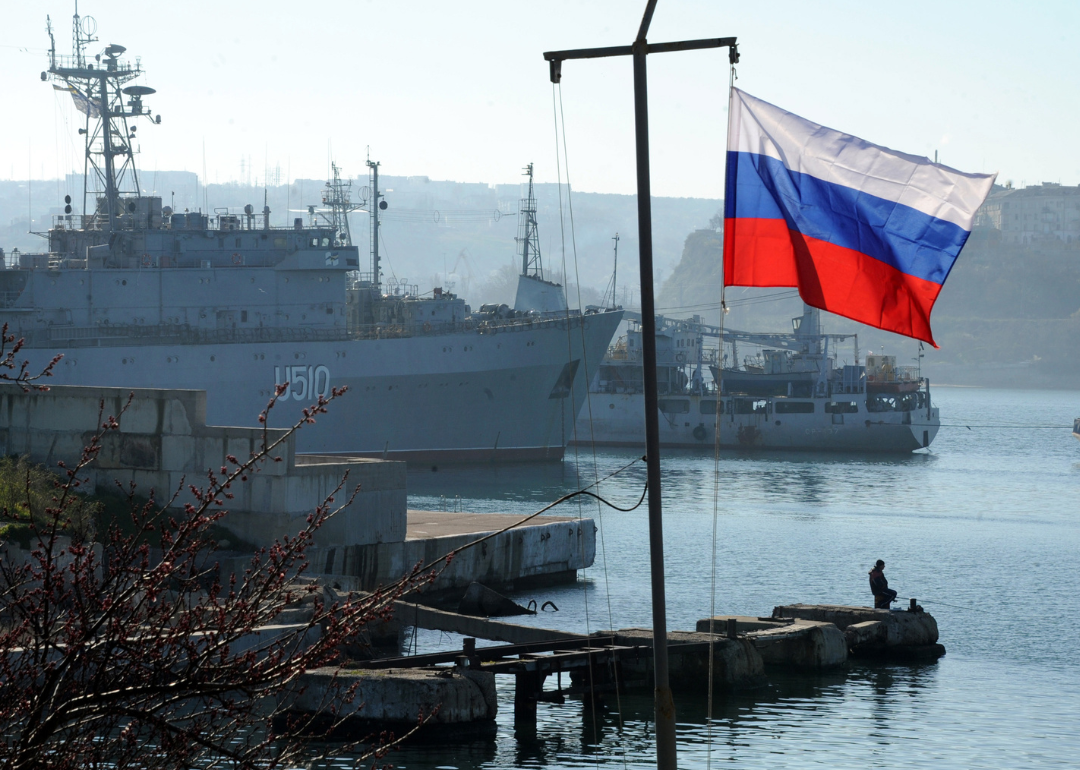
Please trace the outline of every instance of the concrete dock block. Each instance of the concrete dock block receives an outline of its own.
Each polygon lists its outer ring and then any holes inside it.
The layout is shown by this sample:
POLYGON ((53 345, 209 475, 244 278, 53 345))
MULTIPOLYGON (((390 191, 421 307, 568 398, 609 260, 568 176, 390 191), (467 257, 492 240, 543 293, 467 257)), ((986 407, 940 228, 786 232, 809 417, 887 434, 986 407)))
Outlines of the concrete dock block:
POLYGON ((766 665, 772 665, 811 669, 826 669, 842 667, 848 662, 848 647, 844 634, 835 626, 829 623, 813 621, 799 621, 785 627, 747 632, 747 637, 754 645, 766 665))
MULTIPOLYGON (((458 599, 471 582, 479 582, 498 591, 520 590, 525 587, 571 582, 576 579, 576 571, 591 565, 595 556, 596 532, 592 519, 579 520, 560 517, 539 517, 521 525, 521 517, 507 514, 479 514, 409 510, 404 542, 390 539, 401 530, 397 521, 384 542, 356 547, 348 546, 339 558, 336 554, 333 562, 346 572, 342 577, 356 578, 358 589, 367 590, 394 582, 418 563, 428 563, 494 532, 510 527, 476 546, 460 551, 425 592, 428 597, 441 594, 458 599)), ((309 551, 313 564, 321 565, 325 563, 324 547, 309 551)))
POLYGON ((852 655, 881 655, 899 657, 935 658, 945 654, 945 648, 938 643, 938 626, 932 615, 923 611, 881 610, 869 608, 834 605, 808 605, 797 604, 774 607, 773 619, 813 620, 831 623, 844 632, 852 655), (871 624, 880 623, 880 628, 871 624))
POLYGON ((833 624, 821 621, 780 619, 727 615, 704 619, 697 622, 697 631, 707 633, 711 627, 715 633, 725 633, 730 623, 734 621, 736 633, 747 637, 761 656, 765 665, 812 669, 827 669, 845 666, 848 658, 848 647, 843 633, 833 624))
POLYGON ((494 673, 453 669, 439 671, 415 669, 350 670, 344 668, 326 667, 306 673, 299 679, 298 686, 285 695, 284 705, 290 712, 308 715, 320 715, 337 695, 355 684, 358 688, 352 702, 343 706, 340 713, 347 721, 346 730, 358 734, 373 730, 393 730, 400 734, 415 726, 420 715, 426 716, 438 707, 438 714, 418 733, 418 738, 438 727, 453 729, 438 731, 445 737, 473 735, 477 729, 493 731, 497 707, 494 673))
POLYGON ((849 648, 853 648, 863 645, 884 645, 887 638, 887 627, 883 621, 867 621, 850 625, 843 631, 849 648))
POLYGON ((722 615, 714 616, 711 620, 707 618, 698 621, 696 625, 696 631, 700 633, 708 633, 725 634, 727 627, 727 623, 731 620, 735 620, 737 633, 742 634, 751 631, 758 631, 785 627, 790 624, 790 621, 750 616, 722 615))
MULTIPOLYGON (((730 639, 714 635, 713 660, 713 675, 714 689, 740 689, 762 686, 765 682, 763 659, 751 641, 745 638, 730 639)), ((670 680, 673 690, 687 692, 706 692, 709 679, 709 654, 699 652, 681 653, 676 646, 680 643, 709 642, 709 633, 670 631, 668 635, 670 680)), ((638 628, 599 633, 602 635, 614 635, 616 645, 652 647, 652 630, 638 628)), ((627 680, 646 676, 651 681, 653 663, 649 656, 635 661, 627 661, 623 665, 627 680)))

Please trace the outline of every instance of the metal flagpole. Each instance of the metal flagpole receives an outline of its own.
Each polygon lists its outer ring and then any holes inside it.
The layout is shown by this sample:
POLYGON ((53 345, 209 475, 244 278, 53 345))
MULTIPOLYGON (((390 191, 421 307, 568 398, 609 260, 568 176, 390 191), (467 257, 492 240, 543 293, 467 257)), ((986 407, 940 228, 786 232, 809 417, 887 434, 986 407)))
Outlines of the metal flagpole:
POLYGON ((550 63, 550 76, 553 83, 561 82, 561 65, 564 60, 629 55, 633 56, 635 110, 642 345, 643 353, 651 581, 653 628, 657 767, 661 770, 673 770, 677 767, 675 717, 675 709, 669 680, 664 575, 658 405, 652 246, 651 196, 649 158, 646 58, 648 54, 729 46, 731 63, 738 62, 736 37, 718 38, 649 45, 646 38, 657 0, 648 0, 636 40, 631 46, 546 52, 543 57, 550 63))
POLYGON ((669 681, 664 573, 657 374, 651 208, 651 186, 649 161, 646 50, 646 34, 656 0, 649 0, 639 33, 633 47, 639 248, 644 381, 649 537, 653 629, 657 766, 663 770, 677 768, 675 717, 675 708, 669 681))

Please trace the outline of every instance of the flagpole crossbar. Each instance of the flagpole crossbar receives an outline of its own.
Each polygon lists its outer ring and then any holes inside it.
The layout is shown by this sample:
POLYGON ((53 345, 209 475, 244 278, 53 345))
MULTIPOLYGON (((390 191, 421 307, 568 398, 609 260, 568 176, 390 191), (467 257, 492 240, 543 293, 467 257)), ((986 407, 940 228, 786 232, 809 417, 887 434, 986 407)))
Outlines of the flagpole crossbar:
MULTIPOLYGON (((561 80, 561 65, 563 61, 575 59, 601 58, 632 55, 640 52, 636 44, 630 45, 545 52, 542 57, 550 63, 551 82, 558 84, 561 80)), ((723 37, 660 43, 644 44, 644 54, 674 52, 729 47, 729 63, 733 65, 739 63, 739 56, 736 37, 723 37)))

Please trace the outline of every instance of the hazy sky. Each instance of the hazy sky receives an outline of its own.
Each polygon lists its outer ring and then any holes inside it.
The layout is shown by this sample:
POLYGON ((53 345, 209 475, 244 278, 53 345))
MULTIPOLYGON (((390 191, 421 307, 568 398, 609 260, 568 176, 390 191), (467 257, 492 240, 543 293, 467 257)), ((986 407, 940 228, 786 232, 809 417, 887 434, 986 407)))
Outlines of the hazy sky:
MULTIPOLYGON (((520 167, 533 160, 539 181, 556 180, 552 92, 543 50, 629 44, 639 23, 644 0, 472 0, 353 0, 349 2, 233 2, 135 3, 128 0, 82 0, 79 12, 96 17, 100 49, 115 41, 143 60, 144 83, 160 92, 146 101, 162 118, 161 126, 139 125, 142 171, 204 169, 210 182, 239 179, 241 159, 250 156, 255 178, 276 165, 293 177, 325 178, 330 152, 349 176, 362 175, 367 146, 385 173, 493 183, 517 181, 520 167)), ((1000 181, 1080 183, 1080 145, 1072 141, 1080 124, 1080 4, 1065 2, 739 2, 659 0, 650 42, 737 35, 741 43, 740 88, 825 125, 904 151, 932 155, 964 171, 1000 171, 1000 181)), ((0 178, 53 177, 82 166, 77 117, 69 99, 38 79, 46 64, 45 14, 52 15, 59 53, 70 53, 73 2, 0 0, 0 69, 4 77, 4 116, 0 123, 0 178)), ((725 52, 718 50, 649 56, 653 189, 656 195, 722 197, 728 71, 725 52)), ((581 191, 633 193, 634 181, 631 61, 625 58, 564 63, 562 90, 572 182, 581 191)))

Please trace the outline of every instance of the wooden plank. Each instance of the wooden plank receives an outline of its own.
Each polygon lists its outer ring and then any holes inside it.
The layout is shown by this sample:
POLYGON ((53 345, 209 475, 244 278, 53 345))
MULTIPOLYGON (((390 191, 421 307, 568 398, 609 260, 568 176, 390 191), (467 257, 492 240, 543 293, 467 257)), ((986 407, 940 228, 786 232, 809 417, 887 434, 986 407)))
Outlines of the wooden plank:
POLYGON ((421 628, 461 634, 465 636, 514 644, 543 642, 559 640, 585 640, 589 638, 584 635, 515 624, 484 618, 474 617, 397 600, 394 604, 396 618, 404 625, 413 625, 421 628))

